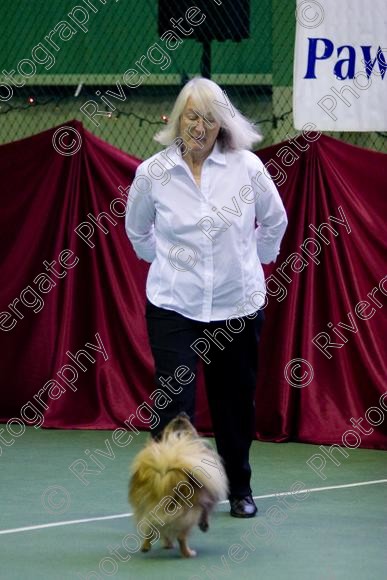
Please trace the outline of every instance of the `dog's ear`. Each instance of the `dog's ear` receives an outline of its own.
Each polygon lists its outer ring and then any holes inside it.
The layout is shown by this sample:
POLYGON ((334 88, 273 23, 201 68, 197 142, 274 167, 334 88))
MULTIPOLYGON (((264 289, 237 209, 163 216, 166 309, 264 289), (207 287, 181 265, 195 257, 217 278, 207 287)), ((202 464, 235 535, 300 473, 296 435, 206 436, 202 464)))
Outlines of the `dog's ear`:
POLYGON ((163 432, 164 431, 161 431, 154 435, 152 434, 149 439, 148 442, 149 446, 150 445, 153 443, 159 443, 162 438, 163 432))
POLYGON ((171 428, 176 431, 177 430, 182 430, 191 425, 191 422, 189 417, 187 413, 185 412, 181 412, 173 418, 169 424, 170 428, 171 428))
POLYGON ((189 415, 185 412, 183 411, 181 412, 176 416, 183 419, 186 419, 190 421, 189 415))

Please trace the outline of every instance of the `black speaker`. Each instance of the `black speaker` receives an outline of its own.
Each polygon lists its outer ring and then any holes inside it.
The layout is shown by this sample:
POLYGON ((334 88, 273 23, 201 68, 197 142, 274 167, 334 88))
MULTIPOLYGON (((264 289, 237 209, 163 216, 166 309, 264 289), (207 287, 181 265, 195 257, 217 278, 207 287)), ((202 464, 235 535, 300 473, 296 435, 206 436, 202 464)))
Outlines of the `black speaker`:
POLYGON ((159 0, 158 32, 161 37, 167 30, 172 30, 182 38, 194 38, 200 41, 216 40, 221 41, 230 40, 239 41, 250 37, 250 0, 159 0), (179 18, 183 20, 179 24, 186 32, 193 27, 193 32, 185 34, 178 29, 179 18), (201 11, 194 11, 195 6, 201 11))

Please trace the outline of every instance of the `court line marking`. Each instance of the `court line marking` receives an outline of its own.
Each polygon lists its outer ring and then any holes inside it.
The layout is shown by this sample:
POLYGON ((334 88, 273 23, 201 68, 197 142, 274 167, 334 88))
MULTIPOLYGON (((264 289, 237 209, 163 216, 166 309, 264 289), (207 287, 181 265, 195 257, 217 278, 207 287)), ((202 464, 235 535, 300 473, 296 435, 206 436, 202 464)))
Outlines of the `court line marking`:
MULTIPOLYGON (((86 523, 97 521, 103 521, 124 518, 133 516, 132 512, 129 513, 117 514, 107 516, 103 516, 74 520, 61 521, 38 525, 15 528, 0 530, 0 535, 4 535, 49 528, 86 523)), ((331 490, 356 487, 387 483, 387 479, 383 479, 379 480, 373 480, 369 481, 338 485, 321 487, 299 490, 292 492, 281 492, 263 495, 253 496, 254 499, 263 499, 275 497, 280 497, 299 494, 309 492, 307 493, 326 491, 331 490)), ((223 504, 228 503, 228 499, 218 503, 223 504)))

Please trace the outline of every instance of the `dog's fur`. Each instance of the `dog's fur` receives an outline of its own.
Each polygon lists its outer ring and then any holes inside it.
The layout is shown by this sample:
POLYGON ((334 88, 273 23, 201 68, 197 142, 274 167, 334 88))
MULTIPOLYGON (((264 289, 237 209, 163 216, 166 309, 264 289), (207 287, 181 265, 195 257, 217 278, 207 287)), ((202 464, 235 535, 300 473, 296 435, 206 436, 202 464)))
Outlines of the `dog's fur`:
POLYGON ((142 546, 142 551, 149 551, 153 542, 161 537, 165 548, 173 548, 173 541, 177 538, 182 556, 187 557, 195 556, 196 552, 188 547, 187 540, 191 529, 197 524, 202 531, 208 530, 208 517, 217 502, 227 498, 228 488, 227 478, 219 455, 204 440, 200 438, 185 413, 181 413, 166 426, 159 441, 152 441, 135 457, 132 469, 132 475, 129 486, 129 500, 133 507, 137 524, 141 521, 145 522, 145 539, 142 546))

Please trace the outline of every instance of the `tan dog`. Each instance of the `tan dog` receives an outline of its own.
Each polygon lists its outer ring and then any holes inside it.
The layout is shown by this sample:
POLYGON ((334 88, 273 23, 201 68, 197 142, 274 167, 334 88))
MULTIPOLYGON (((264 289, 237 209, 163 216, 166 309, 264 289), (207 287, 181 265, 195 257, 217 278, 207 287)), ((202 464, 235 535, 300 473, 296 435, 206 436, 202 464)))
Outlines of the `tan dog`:
POLYGON ((187 543, 188 535, 196 524, 204 532, 209 528, 208 517, 217 502, 227 498, 228 486, 227 479, 219 455, 202 439, 198 435, 185 413, 181 413, 166 426, 159 441, 152 441, 135 457, 132 468, 132 475, 129 486, 129 500, 133 507, 137 525, 145 539, 142 546, 142 551, 149 551, 153 543, 161 537, 165 548, 173 548, 173 541, 177 538, 181 553, 185 557, 195 556, 196 552, 190 549, 187 543))

